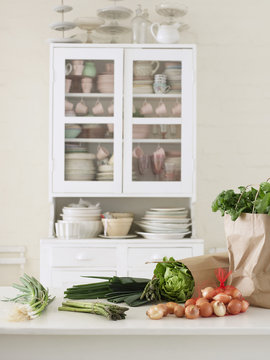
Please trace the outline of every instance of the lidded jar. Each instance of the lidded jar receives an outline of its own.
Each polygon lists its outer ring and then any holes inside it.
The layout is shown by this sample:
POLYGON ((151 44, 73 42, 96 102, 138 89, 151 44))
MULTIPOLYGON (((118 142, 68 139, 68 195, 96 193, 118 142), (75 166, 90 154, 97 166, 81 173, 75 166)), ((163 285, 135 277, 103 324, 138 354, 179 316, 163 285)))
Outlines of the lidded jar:
POLYGON ((136 15, 132 20, 132 42, 135 43, 147 43, 147 29, 149 28, 151 24, 150 22, 145 15, 142 10, 141 5, 138 5, 136 11, 136 15))

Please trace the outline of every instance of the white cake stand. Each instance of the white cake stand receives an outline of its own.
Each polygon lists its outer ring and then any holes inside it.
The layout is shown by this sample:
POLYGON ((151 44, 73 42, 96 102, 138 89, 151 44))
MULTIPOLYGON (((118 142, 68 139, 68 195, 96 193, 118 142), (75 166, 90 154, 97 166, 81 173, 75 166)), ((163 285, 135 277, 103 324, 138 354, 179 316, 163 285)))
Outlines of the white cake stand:
POLYGON ((74 22, 78 28, 79 27, 81 30, 85 30, 87 34, 86 44, 87 43, 93 43, 91 35, 92 31, 96 30, 96 29, 101 26, 106 22, 103 20, 98 18, 90 17, 82 17, 75 19, 74 22))

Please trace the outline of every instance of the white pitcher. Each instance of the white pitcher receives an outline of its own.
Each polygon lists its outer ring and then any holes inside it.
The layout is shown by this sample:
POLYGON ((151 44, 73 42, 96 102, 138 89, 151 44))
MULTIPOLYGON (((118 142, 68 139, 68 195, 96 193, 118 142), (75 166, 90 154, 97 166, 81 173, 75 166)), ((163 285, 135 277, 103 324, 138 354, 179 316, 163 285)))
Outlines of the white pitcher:
POLYGON ((170 25, 166 24, 166 25, 155 23, 154 22, 151 26, 151 32, 153 36, 158 43, 165 43, 163 44, 175 43, 179 42, 180 39, 180 35, 178 30, 181 26, 181 24, 177 23, 172 24, 170 25))

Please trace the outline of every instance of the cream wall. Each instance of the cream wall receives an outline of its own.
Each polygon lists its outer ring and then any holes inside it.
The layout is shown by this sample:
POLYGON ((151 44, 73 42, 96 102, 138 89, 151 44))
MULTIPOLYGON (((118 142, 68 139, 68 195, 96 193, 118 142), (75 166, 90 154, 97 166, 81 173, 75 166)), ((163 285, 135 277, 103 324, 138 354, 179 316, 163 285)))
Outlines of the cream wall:
MULTIPOLYGON (((186 19, 191 29, 182 36, 183 43, 194 43, 198 45, 197 142, 198 152, 197 201, 196 210, 198 235, 206 240, 206 248, 225 245, 222 220, 217 214, 212 214, 210 208, 212 200, 223 189, 243 184, 257 183, 270 176, 269 157, 270 59, 270 27, 269 22, 270 4, 269 0, 184 0, 190 9, 186 19)), ((45 39, 56 35, 47 29, 49 24, 60 19, 51 9, 60 2, 49 0, 30 1, 9 0, 1 3, 0 48, 0 89, 1 109, 0 116, 1 134, 0 149, 1 153, 0 192, 1 205, 0 216, 0 245, 25 245, 27 249, 27 259, 26 272, 39 276, 39 238, 47 235, 49 211, 48 196, 48 138, 49 50, 45 39)), ((67 2, 76 9, 66 17, 71 20, 77 16, 94 15, 96 8, 112 4, 107 1, 71 0, 67 2)), ((13 267, 0 267, 0 285, 7 284, 17 279, 19 269, 13 267)), ((139 1, 149 9, 151 18, 159 20, 154 13, 155 2, 151 0, 139 1)), ((134 7, 134 1, 127 0, 119 4, 134 7)))

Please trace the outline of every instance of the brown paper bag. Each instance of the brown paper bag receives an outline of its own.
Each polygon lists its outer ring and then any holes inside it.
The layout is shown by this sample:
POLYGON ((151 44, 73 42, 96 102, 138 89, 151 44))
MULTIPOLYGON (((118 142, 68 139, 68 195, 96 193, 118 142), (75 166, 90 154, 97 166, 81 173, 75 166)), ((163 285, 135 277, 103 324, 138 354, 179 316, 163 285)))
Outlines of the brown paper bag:
POLYGON ((232 221, 229 215, 225 215, 225 230, 228 246, 230 265, 229 271, 233 271, 228 280, 228 283, 238 288, 242 293, 245 299, 252 305, 266 308, 270 308, 270 216, 266 214, 242 214, 236 221, 232 221))
POLYGON ((188 267, 192 274, 194 278, 195 282, 195 287, 193 297, 197 297, 201 296, 200 290, 206 287, 210 286, 215 287, 220 286, 216 277, 215 270, 220 267, 228 270, 229 266, 229 257, 227 252, 222 253, 218 253, 199 256, 178 260, 188 267))

